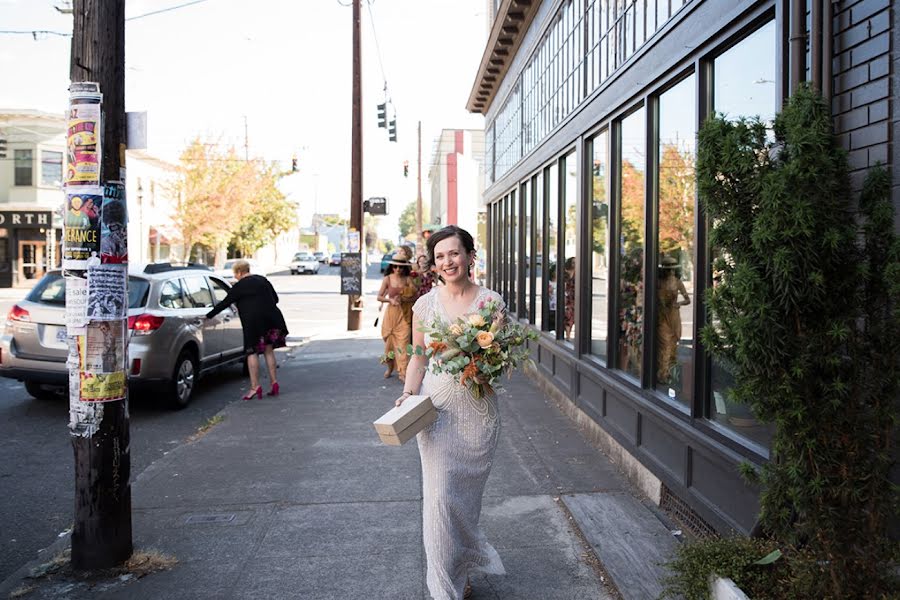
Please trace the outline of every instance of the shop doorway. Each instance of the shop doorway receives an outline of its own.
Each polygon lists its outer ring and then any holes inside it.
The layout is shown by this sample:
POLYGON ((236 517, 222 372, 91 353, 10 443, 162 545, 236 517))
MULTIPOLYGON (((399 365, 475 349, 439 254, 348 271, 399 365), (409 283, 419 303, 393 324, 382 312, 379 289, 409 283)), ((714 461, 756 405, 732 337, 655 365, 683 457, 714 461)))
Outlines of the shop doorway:
POLYGON ((18 246, 18 285, 29 285, 35 280, 43 276, 46 270, 47 245, 45 241, 19 241, 18 246))

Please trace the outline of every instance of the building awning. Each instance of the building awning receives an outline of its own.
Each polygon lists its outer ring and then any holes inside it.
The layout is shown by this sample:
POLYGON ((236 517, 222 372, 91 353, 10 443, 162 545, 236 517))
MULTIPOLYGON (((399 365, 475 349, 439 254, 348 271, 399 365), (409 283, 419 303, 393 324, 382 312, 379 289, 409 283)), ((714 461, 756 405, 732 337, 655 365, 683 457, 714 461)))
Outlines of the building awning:
POLYGON ((485 114, 494 100, 498 89, 509 69, 510 65, 515 57, 533 19, 541 4, 541 0, 502 0, 498 9, 478 72, 467 105, 468 112, 485 114))

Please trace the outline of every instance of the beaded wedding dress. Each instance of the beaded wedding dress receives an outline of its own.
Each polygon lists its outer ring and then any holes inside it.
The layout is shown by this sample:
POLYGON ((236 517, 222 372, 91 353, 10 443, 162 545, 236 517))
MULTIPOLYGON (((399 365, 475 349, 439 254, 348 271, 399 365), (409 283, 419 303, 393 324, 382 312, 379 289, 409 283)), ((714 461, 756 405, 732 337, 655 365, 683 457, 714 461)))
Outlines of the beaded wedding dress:
MULTIPOLYGON (((427 563, 426 583, 434 600, 461 600, 469 573, 506 574, 499 555, 486 539, 479 526, 483 492, 491 467, 500 429, 500 419, 494 393, 477 400, 448 374, 432 374, 429 369, 425 374, 420 394, 429 395, 438 413, 437 420, 417 435, 423 473, 423 537, 427 563)), ((424 325, 431 325, 437 318, 448 324, 452 320, 437 297, 438 289, 434 289, 417 300, 413 308, 414 316, 424 325)), ((479 303, 494 300, 502 307, 504 302, 496 293, 485 288, 481 288, 466 313, 475 311, 479 303)), ((425 344, 431 342, 426 333, 425 344)))

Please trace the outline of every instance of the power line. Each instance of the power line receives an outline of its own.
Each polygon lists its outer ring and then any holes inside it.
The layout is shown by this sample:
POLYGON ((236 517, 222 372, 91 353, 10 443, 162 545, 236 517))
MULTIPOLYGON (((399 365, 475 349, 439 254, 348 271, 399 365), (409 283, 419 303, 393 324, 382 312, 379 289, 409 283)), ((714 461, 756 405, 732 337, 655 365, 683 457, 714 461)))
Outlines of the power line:
POLYGON ((125 21, 130 21, 167 12, 204 2, 209 0, 193 0, 193 1, 154 11, 131 17, 126 18, 125 21))

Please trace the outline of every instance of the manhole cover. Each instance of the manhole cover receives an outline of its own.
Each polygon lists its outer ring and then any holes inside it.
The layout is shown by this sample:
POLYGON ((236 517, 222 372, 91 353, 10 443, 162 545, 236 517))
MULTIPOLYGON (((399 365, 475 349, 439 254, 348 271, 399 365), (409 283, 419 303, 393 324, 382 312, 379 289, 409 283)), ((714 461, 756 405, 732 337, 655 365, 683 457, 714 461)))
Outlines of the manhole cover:
POLYGON ((185 522, 188 524, 204 524, 225 523, 229 523, 235 519, 235 514, 200 514, 196 515, 192 515, 188 516, 185 522))

